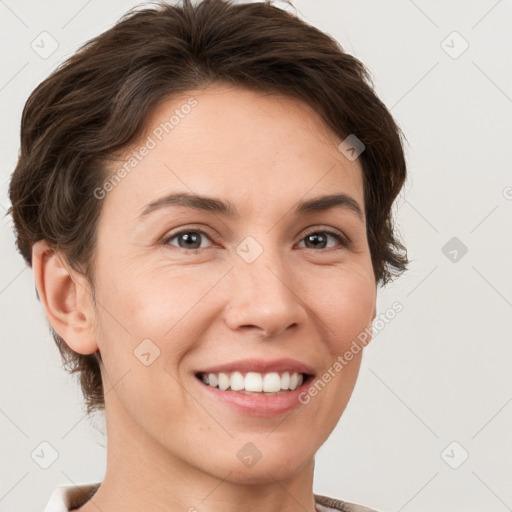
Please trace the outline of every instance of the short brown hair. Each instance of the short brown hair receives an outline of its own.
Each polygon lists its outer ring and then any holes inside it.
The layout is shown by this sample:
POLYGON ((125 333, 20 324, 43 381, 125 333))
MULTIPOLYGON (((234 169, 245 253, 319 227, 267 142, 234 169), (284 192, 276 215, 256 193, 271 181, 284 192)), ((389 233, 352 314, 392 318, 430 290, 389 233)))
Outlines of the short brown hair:
MULTIPOLYGON (((403 134, 384 105, 375 94, 369 72, 360 61, 345 52, 334 39, 291 14, 267 2, 235 4, 225 0, 205 0, 195 5, 189 0, 183 0, 179 6, 161 2, 150 8, 128 11, 113 27, 86 43, 36 88, 26 102, 21 119, 21 149, 9 190, 18 249, 28 265, 32 265, 32 245, 43 238, 53 247, 62 251, 71 267, 85 275, 94 291, 94 260, 97 223, 102 205, 92 192, 106 180, 105 159, 133 143, 143 134, 150 109, 169 96, 218 82, 298 98, 314 108, 333 132, 343 139, 353 133, 366 147, 360 156, 363 172, 367 235, 376 283, 384 285, 407 269, 407 251, 395 235, 391 207, 406 178, 406 167, 402 143, 403 134)), ((105 408, 98 352, 86 355, 75 353, 50 326, 65 367, 71 373, 78 372, 88 414, 105 408)))

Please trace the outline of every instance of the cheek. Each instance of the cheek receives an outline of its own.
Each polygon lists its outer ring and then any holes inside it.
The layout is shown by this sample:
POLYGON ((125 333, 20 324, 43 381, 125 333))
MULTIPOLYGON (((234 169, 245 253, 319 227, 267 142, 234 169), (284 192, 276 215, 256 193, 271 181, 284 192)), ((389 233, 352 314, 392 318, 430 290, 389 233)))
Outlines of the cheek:
POLYGON ((184 356, 188 351, 191 337, 184 332, 188 312, 202 295, 195 285, 188 286, 177 278, 149 278, 141 274, 129 273, 129 279, 123 278, 122 272, 103 276, 98 299, 101 303, 98 326, 98 337, 105 367, 108 373, 106 377, 107 388, 114 384, 116 399, 123 403, 123 407, 135 417, 139 417, 142 411, 153 411, 153 415, 163 414, 165 404, 173 403, 173 410, 184 407, 179 383, 173 378, 184 356), (167 390, 167 394, 155 393, 154 389, 167 390))
POLYGON ((120 268, 113 272, 103 275, 101 279, 102 296, 104 303, 108 305, 115 319, 122 323, 130 333, 136 335, 161 337, 170 329, 200 301, 209 280, 200 279, 196 273, 169 266, 159 269, 150 269, 125 265, 125 272, 120 268))
POLYGON ((330 277, 324 280, 325 285, 315 289, 311 302, 315 306, 315 311, 321 322, 326 327, 325 339, 329 341, 330 352, 336 355, 345 350, 359 334, 371 326, 376 298, 376 287, 372 276, 367 272, 349 271, 334 271, 330 277))
POLYGON ((183 358, 192 347, 204 326, 204 318, 209 315, 211 306, 209 292, 225 272, 196 272, 183 268, 167 266, 154 272, 132 271, 128 272, 129 278, 124 278, 121 272, 101 275, 101 287, 99 299, 104 306, 100 312, 101 339, 105 340, 104 347, 107 360, 116 367, 119 374, 126 367, 139 368, 139 363, 133 355, 148 350, 159 355, 151 365, 153 369, 162 367, 174 372, 178 369, 183 358), (109 351, 112 357, 108 358, 109 351))

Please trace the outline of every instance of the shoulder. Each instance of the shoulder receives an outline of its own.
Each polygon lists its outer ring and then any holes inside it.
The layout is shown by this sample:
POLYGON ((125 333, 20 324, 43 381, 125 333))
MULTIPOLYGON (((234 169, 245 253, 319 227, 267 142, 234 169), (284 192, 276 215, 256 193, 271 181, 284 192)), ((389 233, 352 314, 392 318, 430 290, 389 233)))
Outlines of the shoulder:
POLYGON ((85 484, 75 485, 61 485, 54 489, 43 512, 69 512, 71 509, 79 507, 89 499, 96 491, 100 487, 100 482, 90 482, 85 484))
POLYGON ((317 507, 318 512, 329 512, 333 510, 335 511, 338 510, 344 512, 379 512, 375 510, 361 505, 360 505, 325 496, 321 495, 314 494, 315 500, 317 507))

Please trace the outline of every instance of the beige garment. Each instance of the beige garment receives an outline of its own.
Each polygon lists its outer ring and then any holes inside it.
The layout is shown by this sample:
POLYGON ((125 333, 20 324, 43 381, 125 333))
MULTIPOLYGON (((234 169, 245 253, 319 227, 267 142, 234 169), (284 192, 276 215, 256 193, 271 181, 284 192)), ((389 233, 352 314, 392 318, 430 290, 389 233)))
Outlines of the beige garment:
MULTIPOLYGON (((49 500, 43 512, 68 512, 81 506, 92 497, 101 483, 95 482, 93 483, 80 484, 80 487, 73 485, 63 485, 56 488, 51 495, 49 500)), ((331 512, 335 511, 350 512, 377 512, 366 507, 324 496, 314 494, 315 500, 315 505, 317 512, 331 512)))

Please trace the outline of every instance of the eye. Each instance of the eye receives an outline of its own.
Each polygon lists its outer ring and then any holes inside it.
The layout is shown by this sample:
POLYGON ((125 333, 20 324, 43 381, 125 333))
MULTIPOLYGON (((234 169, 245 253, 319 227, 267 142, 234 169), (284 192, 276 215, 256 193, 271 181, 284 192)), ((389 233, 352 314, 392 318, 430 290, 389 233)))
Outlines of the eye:
POLYGON ((184 249, 188 249, 197 250, 205 247, 201 247, 201 236, 205 236, 209 239, 208 235, 204 231, 200 230, 185 230, 175 233, 163 240, 163 244, 176 245, 169 242, 175 239, 178 239, 178 247, 184 249))
MULTIPOLYGON (((198 229, 188 229, 172 234, 164 239, 162 243, 167 245, 171 245, 180 249, 188 249, 192 251, 196 251, 207 247, 201 245, 201 237, 205 237, 209 240, 211 240, 207 233, 198 229), (177 244, 171 242, 177 239, 177 244)), ((311 249, 335 249, 335 246, 327 247, 329 238, 336 240, 340 248, 346 248, 351 246, 351 241, 339 232, 330 230, 317 230, 311 231, 303 236, 302 241, 306 241, 306 248, 311 249)))
POLYGON ((335 231, 329 230, 315 230, 317 231, 312 231, 306 234, 302 239, 307 241, 306 244, 310 243, 310 247, 305 247, 307 248, 319 249, 332 248, 334 247, 324 247, 329 237, 336 239, 342 248, 349 247, 352 243, 345 236, 335 231))

